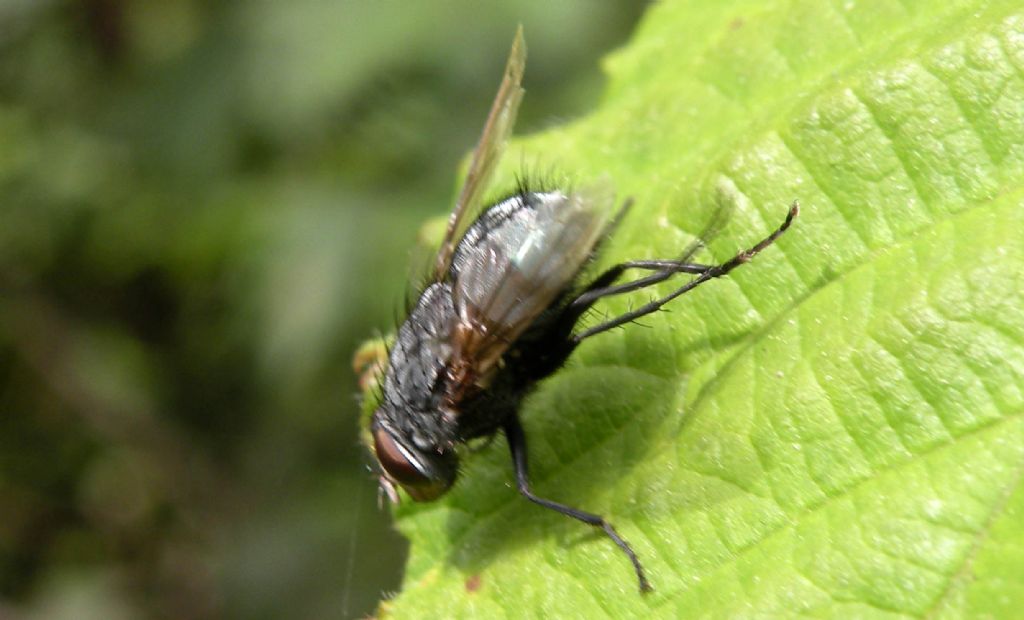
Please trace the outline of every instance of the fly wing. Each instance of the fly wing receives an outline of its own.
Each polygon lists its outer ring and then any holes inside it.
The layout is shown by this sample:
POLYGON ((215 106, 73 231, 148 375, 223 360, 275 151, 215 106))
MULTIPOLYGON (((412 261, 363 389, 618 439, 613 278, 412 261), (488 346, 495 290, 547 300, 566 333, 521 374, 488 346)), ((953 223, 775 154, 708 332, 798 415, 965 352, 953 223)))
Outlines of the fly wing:
POLYGON ((453 359, 463 360, 464 370, 458 383, 465 385, 473 381, 464 380, 485 376, 517 337, 570 286, 592 253, 611 219, 612 193, 596 190, 567 194, 556 192, 527 194, 514 197, 494 207, 469 231, 458 249, 456 260, 458 267, 453 289, 457 325, 453 340, 457 352, 453 359), (492 213, 497 214, 493 227, 483 232, 477 230, 492 213))
POLYGON ((468 173, 448 222, 445 235, 435 260, 434 273, 436 282, 441 280, 449 268, 463 222, 467 220, 467 214, 475 213, 481 205, 482 199, 504 150, 514 125, 520 103, 524 93, 520 83, 525 69, 526 48, 521 25, 517 30, 506 66, 503 79, 497 93, 472 159, 468 173))

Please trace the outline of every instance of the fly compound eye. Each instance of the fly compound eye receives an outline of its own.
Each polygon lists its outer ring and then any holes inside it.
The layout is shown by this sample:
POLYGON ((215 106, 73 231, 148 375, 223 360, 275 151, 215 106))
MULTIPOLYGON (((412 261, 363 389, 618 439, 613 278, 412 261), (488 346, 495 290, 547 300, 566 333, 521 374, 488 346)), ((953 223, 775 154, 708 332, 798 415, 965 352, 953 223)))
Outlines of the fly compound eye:
POLYGON ((428 480, 428 476, 423 465, 417 459, 411 450, 404 447, 395 440, 388 431, 379 426, 374 432, 375 447, 377 458, 388 474, 397 482, 403 485, 416 485, 428 480))
POLYGON ((453 454, 444 454, 424 453, 402 443, 394 437, 392 433, 382 426, 377 426, 373 431, 376 456, 388 476, 403 487, 415 501, 433 501, 446 492, 453 484, 457 468, 453 454))

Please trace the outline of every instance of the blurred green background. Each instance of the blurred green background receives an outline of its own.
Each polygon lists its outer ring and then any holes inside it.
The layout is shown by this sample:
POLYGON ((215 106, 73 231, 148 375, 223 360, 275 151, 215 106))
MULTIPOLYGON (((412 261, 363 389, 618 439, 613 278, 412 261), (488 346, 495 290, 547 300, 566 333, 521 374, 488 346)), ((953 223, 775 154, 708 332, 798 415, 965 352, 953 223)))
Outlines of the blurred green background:
MULTIPOLYGON (((602 93, 598 58, 626 41, 644 6, 634 1, 457 2, 112 0, 76 2, 0 0, 0 618, 199 618, 356 617, 371 613, 379 599, 399 587, 405 548, 382 509, 357 436, 356 386, 350 356, 362 340, 393 328, 405 294, 410 252, 422 221, 446 213, 454 192, 454 170, 478 136, 517 23, 523 23, 530 51, 519 132, 536 131, 588 112, 602 93)), ((558 168, 538 153, 535 164, 558 168)))

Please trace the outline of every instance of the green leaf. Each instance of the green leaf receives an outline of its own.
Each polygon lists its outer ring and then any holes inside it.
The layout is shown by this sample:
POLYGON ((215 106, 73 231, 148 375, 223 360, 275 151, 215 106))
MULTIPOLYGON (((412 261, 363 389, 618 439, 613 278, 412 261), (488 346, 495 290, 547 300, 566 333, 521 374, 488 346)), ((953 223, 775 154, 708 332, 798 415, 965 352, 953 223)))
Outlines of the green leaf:
MULTIPOLYGON (((725 279, 711 282, 673 302, 668 311, 585 343, 564 369, 541 385, 523 412, 537 494, 605 515, 636 548, 656 591, 641 597, 628 561, 608 539, 581 524, 530 504, 516 493, 504 439, 468 457, 458 486, 440 503, 400 506, 397 523, 412 545, 403 591, 380 608, 384 617, 732 617, 743 615, 1009 617, 1024 609, 1024 135, 1024 12, 1018 0, 987 2, 845 1, 769 2, 665 2, 652 7, 631 43, 608 59, 609 88, 596 110, 586 118, 515 143, 506 159, 508 180, 517 161, 549 162, 584 179, 607 174, 636 205, 600 260, 603 266, 628 258, 673 257, 722 205, 732 216, 704 258, 723 260, 776 227, 794 198, 802 201, 802 215, 778 244, 725 279)), ((647 300, 650 291, 603 303, 610 315, 647 300)))

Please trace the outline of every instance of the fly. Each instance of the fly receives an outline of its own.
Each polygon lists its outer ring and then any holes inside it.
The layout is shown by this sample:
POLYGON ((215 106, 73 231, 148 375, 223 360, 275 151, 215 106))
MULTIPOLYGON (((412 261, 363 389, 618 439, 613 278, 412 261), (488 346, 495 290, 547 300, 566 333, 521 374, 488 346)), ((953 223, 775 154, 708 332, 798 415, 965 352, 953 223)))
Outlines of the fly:
POLYGON ((397 499, 396 485, 417 501, 434 501, 450 489, 458 476, 458 446, 476 438, 492 437, 501 430, 507 439, 519 492, 529 501, 602 530, 631 561, 641 592, 652 589, 633 547, 602 517, 534 494, 528 476, 527 438, 518 416, 522 400, 538 382, 558 370, 582 341, 655 312, 670 301, 711 279, 724 276, 769 246, 789 227, 799 210, 795 202, 780 226, 761 241, 723 263, 710 265, 689 262, 704 242, 701 237, 674 259, 626 261, 611 267, 586 284, 580 281, 582 272, 626 208, 614 212, 614 198, 607 190, 538 191, 525 187, 486 209, 468 226, 467 216, 480 210, 482 198, 511 133, 523 92, 521 85, 526 53, 521 28, 516 34, 506 69, 434 263, 432 276, 400 329, 390 350, 379 402, 370 422, 374 453, 381 468, 381 490, 397 499), (672 292, 628 312, 586 328, 579 328, 580 319, 599 299, 640 290, 682 274, 692 276, 672 292), (631 269, 650 272, 633 280, 619 281, 631 269))

